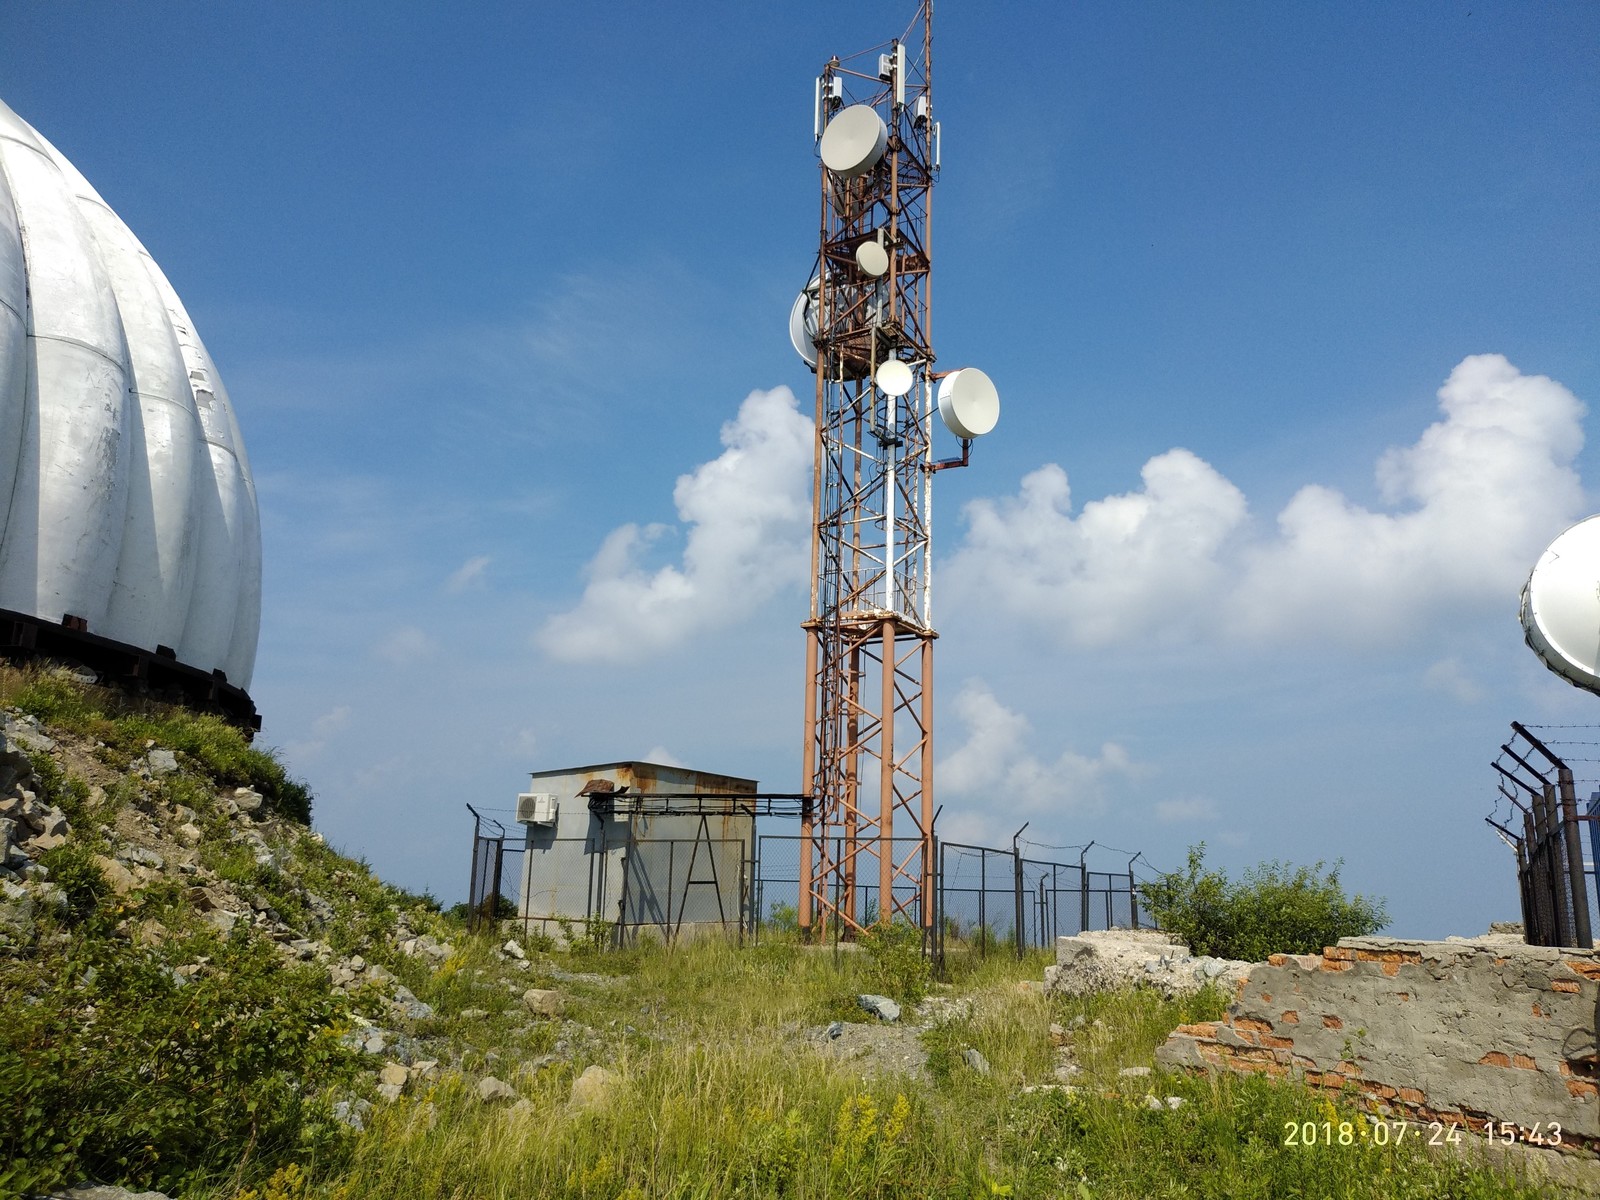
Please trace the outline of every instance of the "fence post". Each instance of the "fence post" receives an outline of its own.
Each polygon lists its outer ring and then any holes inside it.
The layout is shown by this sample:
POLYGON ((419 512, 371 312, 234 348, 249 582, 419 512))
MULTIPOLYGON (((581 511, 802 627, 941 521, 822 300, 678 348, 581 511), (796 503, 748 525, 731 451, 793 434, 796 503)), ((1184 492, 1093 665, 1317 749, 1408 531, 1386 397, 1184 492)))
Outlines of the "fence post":
POLYGON ((1567 863, 1572 910, 1574 946, 1587 949, 1593 946, 1581 841, 1579 837, 1577 807, 1573 777, 1570 767, 1562 766, 1558 771, 1563 831, 1567 857, 1567 863))
POLYGON ((1031 822, 1026 822, 1013 837, 1013 877, 1015 920, 1016 925, 1014 938, 1016 955, 1020 962, 1025 954, 1025 912, 1023 868, 1019 842, 1020 837, 1031 822))
POLYGON ((480 854, 479 833, 481 825, 481 819, 475 809, 468 803, 467 809, 474 817, 473 847, 468 899, 468 933, 476 933, 478 927, 477 906, 479 899, 477 894, 479 882, 479 858, 480 854))
POLYGON ((1080 934, 1089 931, 1089 880, 1086 865, 1086 853, 1095 844, 1093 840, 1080 851, 1079 867, 1080 871, 1080 934))
POLYGON ((986 881, 986 875, 987 849, 979 849, 980 867, 979 914, 980 944, 980 957, 986 957, 987 949, 986 894, 987 890, 986 881))

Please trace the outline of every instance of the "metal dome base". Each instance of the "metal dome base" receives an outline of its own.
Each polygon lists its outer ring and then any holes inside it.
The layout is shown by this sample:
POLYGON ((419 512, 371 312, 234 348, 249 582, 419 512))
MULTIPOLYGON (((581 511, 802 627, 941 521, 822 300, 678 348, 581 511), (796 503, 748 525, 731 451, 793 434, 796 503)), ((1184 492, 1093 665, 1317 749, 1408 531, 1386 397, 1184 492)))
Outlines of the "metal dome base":
POLYGON ((84 620, 67 615, 58 625, 25 613, 0 609, 0 657, 19 662, 49 660, 81 665, 98 675, 100 683, 133 694, 172 702, 197 711, 215 713, 250 737, 261 728, 261 719, 250 696, 243 689, 228 683, 223 670, 209 672, 178 662, 172 649, 160 646, 154 652, 90 633, 84 620))

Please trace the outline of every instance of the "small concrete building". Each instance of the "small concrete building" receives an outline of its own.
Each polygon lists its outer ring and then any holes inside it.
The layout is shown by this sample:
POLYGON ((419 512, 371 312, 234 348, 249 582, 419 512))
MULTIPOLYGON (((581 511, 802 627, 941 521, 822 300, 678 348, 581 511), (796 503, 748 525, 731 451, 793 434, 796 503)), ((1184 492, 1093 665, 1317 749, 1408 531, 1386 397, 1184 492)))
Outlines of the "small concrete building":
POLYGON ((622 937, 649 929, 668 939, 685 930, 713 926, 737 929, 748 916, 755 847, 754 803, 741 804, 739 797, 756 795, 758 781, 651 763, 626 761, 532 773, 528 791, 517 797, 517 821, 527 829, 518 912, 527 927, 545 929, 561 920, 577 923, 592 919, 615 923, 622 937))

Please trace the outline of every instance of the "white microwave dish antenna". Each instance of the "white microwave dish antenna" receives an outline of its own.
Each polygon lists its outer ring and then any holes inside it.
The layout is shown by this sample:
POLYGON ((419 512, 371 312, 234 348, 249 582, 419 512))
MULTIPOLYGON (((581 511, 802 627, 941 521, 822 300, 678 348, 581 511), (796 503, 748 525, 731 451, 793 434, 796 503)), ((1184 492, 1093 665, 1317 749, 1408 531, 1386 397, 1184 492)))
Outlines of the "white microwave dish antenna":
POLYGON ((951 372, 940 381, 937 396, 941 419, 951 432, 962 439, 972 439, 990 432, 997 424, 1000 404, 997 389, 985 373, 975 368, 963 368, 951 372))
POLYGON ((858 267, 865 275, 875 278, 885 275, 889 267, 889 256, 887 251, 878 241, 870 240, 861 243, 856 249, 854 257, 858 267))
POLYGON ((888 359, 878 366, 874 376, 874 380, 878 388, 885 394, 892 397, 901 397, 909 392, 913 384, 913 374, 911 368, 904 362, 898 359, 888 359))
POLYGON ((1600 693, 1600 516, 1592 516, 1568 528, 1551 543, 1533 569, 1521 592, 1520 617, 1527 644, 1549 669, 1579 688, 1600 693))
POLYGON ((858 104, 843 109, 830 121, 821 138, 820 155, 825 166, 842 179, 851 179, 869 174, 883 157, 888 144, 888 128, 879 113, 870 105, 858 104))
POLYGON ((818 332, 817 309, 820 281, 815 276, 798 295, 792 307, 789 319, 789 334, 793 348, 814 372, 817 366, 817 356, 816 337, 818 332))

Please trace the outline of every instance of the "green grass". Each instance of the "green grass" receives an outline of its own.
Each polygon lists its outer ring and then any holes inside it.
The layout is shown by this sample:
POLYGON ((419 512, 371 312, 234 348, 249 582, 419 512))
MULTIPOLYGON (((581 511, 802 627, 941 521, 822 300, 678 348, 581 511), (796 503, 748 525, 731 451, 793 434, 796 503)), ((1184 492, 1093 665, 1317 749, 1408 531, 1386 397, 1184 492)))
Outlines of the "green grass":
POLYGON ((718 939, 600 951, 529 940, 527 970, 502 960, 503 933, 472 938, 424 898, 405 894, 314 838, 271 831, 272 861, 230 842, 216 790, 244 781, 275 797, 278 812, 300 811, 275 762, 218 723, 154 706, 127 706, 49 675, 0 671, 0 697, 97 741, 103 763, 139 758, 151 740, 179 751, 181 770, 158 778, 105 781, 107 800, 91 808, 86 786, 56 764, 40 768, 46 791, 73 814, 76 839, 47 860, 64 902, 0 968, 0 1197, 92 1176, 201 1200, 469 1200, 543 1196, 565 1200, 840 1200, 900 1197, 1236 1198, 1335 1197, 1341 1200, 1532 1200, 1543 1192, 1454 1158, 1431 1158, 1411 1146, 1285 1146, 1289 1123, 1363 1121, 1351 1102, 1259 1077, 1119 1076, 1125 1066, 1151 1067, 1155 1049, 1176 1024, 1218 1016, 1226 998, 1214 991, 1178 1001, 1135 990, 1076 999, 1046 997, 1037 985, 1050 959, 951 941, 943 980, 931 977, 912 937, 894 933, 856 949, 801 946, 791 933, 742 948, 718 939), (326 969, 288 961, 242 924, 225 940, 200 920, 176 876, 116 897, 93 862, 103 823, 124 803, 184 805, 207 835, 198 848, 205 866, 291 927, 387 967, 436 1013, 403 1030, 445 1068, 392 1104, 376 1103, 363 1134, 330 1119, 335 1100, 373 1097, 377 1060, 357 1058, 339 1039, 361 1010, 394 1024, 375 995, 334 993, 326 969), (868 1021, 854 999, 861 992, 968 999, 970 1005, 923 1035, 928 1077, 863 1076, 856 1062, 826 1056, 803 1031, 835 1020, 868 1021), (399 954, 391 938, 402 913, 413 930, 452 942, 458 951, 442 962, 399 954), (568 1103, 573 1080, 592 1063, 618 1074, 606 1101, 580 1112, 568 1103), (1052 1021, 1073 1029, 1074 1091, 1052 1087, 1052 1021), (534 1019, 519 999, 527 987, 556 987, 567 1000, 564 1021, 534 1019), (487 1107, 474 1091, 485 1073, 511 1083, 526 1103, 487 1107), (982 1075, 964 1062, 970 1048, 991 1065, 982 1075))

